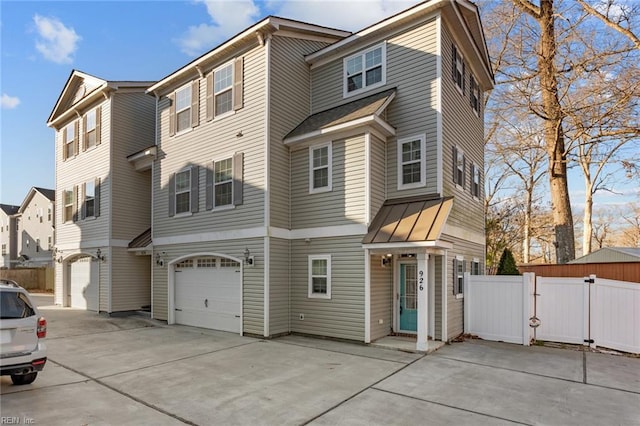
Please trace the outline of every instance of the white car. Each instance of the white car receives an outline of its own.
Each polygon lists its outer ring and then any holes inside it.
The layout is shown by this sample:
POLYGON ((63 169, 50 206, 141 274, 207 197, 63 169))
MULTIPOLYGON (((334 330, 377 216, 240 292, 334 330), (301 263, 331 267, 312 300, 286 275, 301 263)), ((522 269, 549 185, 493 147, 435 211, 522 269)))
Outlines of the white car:
POLYGON ((10 375, 14 385, 30 384, 36 379, 38 372, 43 369, 47 359, 45 342, 47 321, 39 312, 35 304, 30 297, 28 292, 13 281, 0 278, 0 369, 1 375, 10 375))

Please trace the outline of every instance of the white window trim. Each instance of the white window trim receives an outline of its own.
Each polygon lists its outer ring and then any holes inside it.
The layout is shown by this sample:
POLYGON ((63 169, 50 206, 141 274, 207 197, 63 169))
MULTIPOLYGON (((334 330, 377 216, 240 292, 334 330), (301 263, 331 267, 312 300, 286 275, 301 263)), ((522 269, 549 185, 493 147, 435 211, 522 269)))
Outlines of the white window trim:
MULTIPOLYGON (((73 222, 73 203, 74 205, 73 198, 73 188, 69 189, 67 189, 63 190, 63 198, 62 202, 63 208, 63 223, 72 222, 73 222), (66 197, 67 193, 71 193, 71 201, 68 205, 66 202, 66 197), (71 212, 69 216, 66 216, 66 211, 69 206, 71 207, 71 212)), ((16 220, 16 224, 18 223, 16 220)))
POLYGON ((464 84, 465 75, 464 70, 464 56, 460 53, 460 49, 456 45, 456 71, 460 73, 461 77, 462 84, 458 86, 458 82, 456 77, 455 85, 457 89, 461 95, 465 95, 464 94, 462 87, 464 84), (460 62, 458 62, 458 57, 460 60, 460 62))
MULTIPOLYGON (((466 171, 465 162, 465 155, 464 151, 459 147, 461 146, 456 145, 456 149, 457 153, 458 156, 462 155, 463 161, 463 171, 462 169, 463 177, 463 183, 464 181, 466 176, 465 175, 466 171)), ((459 170, 458 165, 458 158, 456 158, 456 166, 455 170, 456 178, 455 185, 458 190, 460 190, 464 191, 464 186, 459 182, 458 175, 459 170)))
POLYGON ((315 145, 309 147, 309 193, 319 193, 328 192, 332 191, 332 142, 315 145), (316 188, 313 187, 314 181, 314 173, 313 173, 315 169, 313 165, 313 152, 318 149, 324 148, 324 146, 328 148, 327 152, 328 160, 328 165, 321 168, 327 167, 328 171, 328 185, 324 187, 316 188))
POLYGON ((331 255, 308 255, 308 298, 331 299, 331 255), (326 294, 317 293, 313 293, 313 288, 312 261, 315 260, 327 260, 327 290, 326 294))
POLYGON ((174 206, 175 212, 174 217, 192 216, 191 205, 192 200, 191 191, 192 175, 192 171, 190 167, 179 170, 175 175, 174 184, 174 206), (189 181, 188 190, 184 191, 178 192, 177 187, 177 175, 184 172, 189 172, 189 181), (189 191, 189 207, 188 211, 177 213, 178 205, 178 194, 182 194, 189 191))
MULTIPOLYGON (((212 211, 219 211, 227 209, 231 209, 235 208, 234 201, 234 183, 233 179, 234 173, 234 158, 233 154, 228 155, 212 160, 214 164, 213 172, 213 176, 212 195, 211 193, 213 205, 212 211), (215 192, 216 187, 215 174, 215 164, 226 160, 231 160, 231 203, 218 206, 216 205, 215 192)), ((229 181, 221 182, 218 184, 226 183, 229 181)))
POLYGON ((426 135, 424 134, 413 136, 397 140, 397 186, 398 190, 402 190, 414 188, 423 187, 426 185, 426 135), (419 139, 421 150, 420 166, 421 174, 420 181, 408 184, 403 184, 402 179, 403 178, 402 171, 402 145, 405 143, 414 141, 419 139))
POLYGON ((69 155, 69 146, 73 146, 75 143, 75 138, 79 136, 75 134, 75 121, 73 121, 67 125, 63 128, 66 129, 64 143, 64 147, 66 154, 66 158, 69 159, 74 157, 78 154, 75 152, 75 148, 72 148, 72 155, 69 155), (74 137, 70 140, 69 137, 70 130, 74 132, 74 137))
POLYGON ((193 130, 192 124, 192 113, 193 115, 192 107, 193 99, 191 99, 192 95, 192 81, 186 84, 175 90, 175 100, 176 104, 175 115, 175 130, 176 132, 174 136, 176 136, 187 133, 193 130), (177 106, 177 102, 178 92, 183 90, 187 90, 189 94, 189 100, 188 107, 183 108, 178 110, 177 106), (189 117, 189 126, 182 130, 178 130, 178 125, 179 121, 178 118, 178 114, 183 111, 188 109, 190 110, 189 117))
POLYGON ((349 56, 343 59, 343 98, 347 98, 373 89, 382 86, 386 84, 386 66, 387 62, 386 47, 386 41, 375 45, 365 50, 363 50, 355 54, 349 56), (363 72, 363 87, 359 89, 349 92, 348 89, 347 66, 348 60, 358 56, 364 57, 367 53, 380 47, 382 48, 381 55, 382 55, 381 72, 382 74, 380 82, 367 86, 366 83, 366 69, 363 64, 362 74, 363 72))
POLYGON ((85 214, 84 220, 89 220, 94 219, 96 218, 95 213, 95 198, 96 193, 95 180, 89 180, 91 181, 86 181, 84 185, 84 192, 83 196, 84 202, 85 205, 83 206, 85 214), (92 215, 88 215, 87 212, 87 203, 88 199, 87 188, 88 184, 93 186, 93 208, 94 210, 92 215))
POLYGON ((479 117, 480 94, 479 86, 477 81, 473 75, 474 74, 470 73, 470 79, 469 88, 470 96, 476 95, 477 100, 476 107, 472 106, 472 109, 476 116, 477 117, 479 117), (473 80, 473 86, 471 83, 473 80))
POLYGON ((480 169, 477 164, 473 163, 473 169, 474 173, 472 173, 471 180, 470 184, 472 189, 474 188, 476 174, 478 177, 478 194, 473 193, 474 200, 475 199, 479 199, 482 192, 481 190, 481 186, 482 184, 481 179, 482 175, 481 174, 480 169))
POLYGON ((236 112, 233 107, 233 100, 235 96, 235 83, 234 79, 235 73, 235 60, 232 60, 216 68, 212 71, 212 75, 213 87, 211 88, 212 96, 213 120, 221 119, 228 116, 234 115, 236 112), (225 68, 231 64, 231 72, 232 80, 230 88, 220 92, 215 92, 215 73, 220 70, 225 68), (221 114, 216 114, 215 102, 216 100, 216 95, 224 92, 228 90, 232 91, 231 92, 231 96, 232 104, 231 110, 221 114))
MULTIPOLYGON (((455 258, 457 262, 457 265, 464 265, 464 257, 456 254, 455 258)), ((463 299, 464 297, 464 291, 462 287, 461 292, 455 294, 455 299, 463 299)), ((456 274, 456 282, 459 278, 458 272, 457 268, 455 272, 456 274)), ((464 273, 465 271, 463 270, 462 276, 464 281, 464 273)), ((454 284, 454 288, 455 290, 456 283, 452 283, 454 284)))
POLYGON ((473 274, 474 264, 477 264, 477 270, 478 274, 476 275, 480 275, 480 262, 479 258, 473 258, 471 264, 471 274, 473 274))

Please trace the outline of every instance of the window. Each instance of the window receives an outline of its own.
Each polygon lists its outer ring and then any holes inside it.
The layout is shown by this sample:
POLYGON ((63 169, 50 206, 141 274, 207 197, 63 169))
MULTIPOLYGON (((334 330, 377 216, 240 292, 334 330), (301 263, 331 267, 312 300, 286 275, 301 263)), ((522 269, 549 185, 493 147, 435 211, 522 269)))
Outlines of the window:
POLYGON ((456 86, 460 92, 464 94, 465 90, 465 65, 464 60, 457 48, 453 44, 452 49, 452 74, 453 80, 456 86))
POLYGON ((84 189, 84 217, 87 218, 96 216, 95 205, 95 184, 93 181, 85 182, 84 189))
POLYGON ((73 220, 74 206, 74 190, 65 190, 63 193, 63 203, 64 208, 63 213, 63 222, 67 222, 73 220))
POLYGON ((175 178, 175 213, 177 214, 189 212, 191 207, 191 170, 189 169, 176 173, 175 178))
POLYGON ((470 104, 475 114, 479 116, 480 106, 480 97, 479 86, 475 80, 474 76, 470 75, 469 79, 470 83, 470 90, 469 94, 470 98, 470 104))
POLYGON ((7 253, 7 246, 6 244, 2 244, 2 255, 6 255, 7 253))
POLYGON ((64 146, 63 159, 65 160, 72 157, 76 154, 75 149, 75 128, 76 126, 74 121, 65 127, 63 131, 63 140, 64 146))
POLYGON ((52 236, 48 236, 47 242, 48 240, 47 247, 48 247, 47 250, 51 251, 53 247, 52 240, 52 236))
POLYGON ((30 240, 27 236, 25 240, 26 249, 29 249, 30 244, 30 240))
POLYGON ((36 252, 40 252, 40 239, 36 239, 36 252))
POLYGON ((478 258, 474 258, 471 263, 471 275, 479 275, 481 274, 481 270, 480 263, 478 258))
POLYGON ((407 189, 425 185, 425 150, 426 138, 422 134, 421 136, 398 140, 398 189, 407 189))
POLYGON ((52 208, 50 207, 48 207, 48 221, 51 222, 52 218, 52 208))
POLYGON ((453 262, 453 270, 454 274, 453 289, 453 294, 458 298, 462 296, 463 292, 464 277, 464 273, 466 268, 466 263, 463 257, 457 255, 453 262))
POLYGON ((465 183, 465 176, 466 162, 464 154, 460 149, 454 146, 453 149, 453 179, 456 185, 458 185, 464 189, 465 183))
POLYGON ((218 207, 222 206, 231 205, 233 201, 233 164, 232 157, 224 160, 214 162, 214 207, 218 207))
POLYGON ((176 91, 176 96, 175 104, 177 132, 180 132, 191 128, 191 97, 192 93, 191 86, 188 85, 176 91))
POLYGON ((332 187, 332 146, 330 143, 321 146, 309 147, 309 162, 310 166, 309 177, 310 193, 331 191, 332 187))
POLYGON ((312 255, 309 258, 309 282, 308 297, 313 298, 320 298, 331 299, 331 255, 316 256, 312 255))
POLYGON ((477 165, 473 164, 471 167, 471 175, 472 179, 471 186, 471 192, 474 197, 478 198, 480 197, 481 179, 480 173, 480 169, 477 165))
POLYGON ((214 99, 214 115, 217 116, 232 111, 233 107, 233 63, 230 63, 214 71, 214 89, 213 93, 214 99))
POLYGON ((385 84, 386 78, 386 44, 380 44, 357 54, 344 59, 343 63, 344 73, 344 82, 343 93, 345 97, 357 93, 385 84))
POLYGON ((87 149, 96 146, 97 142, 96 119, 96 109, 93 109, 86 114, 85 119, 85 124, 84 145, 84 149, 87 149))

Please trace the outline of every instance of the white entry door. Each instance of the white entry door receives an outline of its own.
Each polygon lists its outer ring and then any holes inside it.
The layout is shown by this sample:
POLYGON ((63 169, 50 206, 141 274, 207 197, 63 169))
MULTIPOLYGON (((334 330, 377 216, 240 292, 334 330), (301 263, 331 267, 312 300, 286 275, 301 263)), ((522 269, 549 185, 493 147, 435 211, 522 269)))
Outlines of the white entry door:
POLYGON ((69 264, 70 276, 70 306, 74 308, 84 309, 93 311, 97 311, 98 307, 98 266, 96 262, 92 262, 92 257, 83 257, 69 264))
POLYGON ((175 266, 175 323, 212 329, 239 333, 241 328, 241 272, 239 263, 226 258, 199 258, 185 260, 175 266))

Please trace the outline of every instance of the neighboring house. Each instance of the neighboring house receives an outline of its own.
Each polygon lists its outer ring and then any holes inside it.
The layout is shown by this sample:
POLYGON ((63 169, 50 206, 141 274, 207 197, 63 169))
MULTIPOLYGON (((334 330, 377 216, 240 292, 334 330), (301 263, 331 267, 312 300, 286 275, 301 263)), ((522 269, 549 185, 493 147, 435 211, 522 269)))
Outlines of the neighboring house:
POLYGON ((74 70, 65 85, 46 124, 55 129, 56 177, 56 253, 55 304, 109 313, 139 309, 150 304, 150 256, 143 250, 129 250, 129 244, 136 236, 150 229, 151 173, 138 159, 154 141, 154 100, 144 92, 152 83, 131 81, 108 81, 74 70))
POLYGON ((152 316, 158 320, 268 337, 293 332, 370 342, 393 333, 417 335, 417 349, 426 350, 428 338, 446 341, 463 332, 463 272, 483 273, 485 250, 483 206, 483 92, 492 88, 493 78, 477 7, 467 0, 431 0, 411 8, 354 34, 276 17, 268 17, 151 86, 148 91, 157 98, 157 156, 153 162, 153 253, 152 316))
POLYGON ((18 210, 19 224, 17 228, 18 245, 17 249, 18 259, 21 265, 34 267, 53 266, 53 258, 55 219, 55 190, 36 187, 32 187, 18 210))
POLYGON ((572 264, 601 263, 626 262, 640 262, 640 248, 636 247, 604 247, 567 263, 572 264))
POLYGON ((17 223, 18 223, 16 215, 20 207, 6 204, 0 204, 0 243, 1 247, 0 258, 0 268, 10 268, 14 267, 17 261, 17 223))

